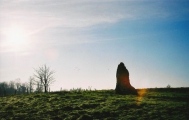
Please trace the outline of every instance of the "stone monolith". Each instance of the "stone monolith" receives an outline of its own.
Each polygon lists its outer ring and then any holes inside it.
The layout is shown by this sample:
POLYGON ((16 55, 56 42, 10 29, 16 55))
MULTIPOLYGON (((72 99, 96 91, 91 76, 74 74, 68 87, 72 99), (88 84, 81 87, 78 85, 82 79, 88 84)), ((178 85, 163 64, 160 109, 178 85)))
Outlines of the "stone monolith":
POLYGON ((116 75, 117 81, 115 91, 117 94, 133 94, 137 95, 137 91, 132 85, 131 87, 129 76, 129 72, 126 68, 124 64, 124 63, 121 62, 118 66, 116 75))

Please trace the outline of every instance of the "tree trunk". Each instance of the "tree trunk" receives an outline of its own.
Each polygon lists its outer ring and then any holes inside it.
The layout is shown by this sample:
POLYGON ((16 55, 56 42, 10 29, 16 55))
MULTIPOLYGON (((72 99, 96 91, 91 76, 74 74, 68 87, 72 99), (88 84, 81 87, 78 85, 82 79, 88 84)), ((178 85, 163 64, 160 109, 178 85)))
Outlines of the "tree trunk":
POLYGON ((44 88, 45 86, 45 93, 49 92, 47 90, 47 86, 45 84, 44 88))

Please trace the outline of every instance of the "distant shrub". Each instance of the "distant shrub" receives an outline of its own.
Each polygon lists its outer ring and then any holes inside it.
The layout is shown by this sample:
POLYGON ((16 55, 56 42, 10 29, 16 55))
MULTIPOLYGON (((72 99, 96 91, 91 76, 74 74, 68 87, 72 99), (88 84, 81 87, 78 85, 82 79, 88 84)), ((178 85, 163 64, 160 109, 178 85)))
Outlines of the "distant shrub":
POLYGON ((80 92, 84 91, 84 89, 80 88, 73 88, 69 90, 71 91, 69 92, 77 92, 75 93, 80 92))
POLYGON ((172 87, 168 84, 166 88, 170 88, 172 87))

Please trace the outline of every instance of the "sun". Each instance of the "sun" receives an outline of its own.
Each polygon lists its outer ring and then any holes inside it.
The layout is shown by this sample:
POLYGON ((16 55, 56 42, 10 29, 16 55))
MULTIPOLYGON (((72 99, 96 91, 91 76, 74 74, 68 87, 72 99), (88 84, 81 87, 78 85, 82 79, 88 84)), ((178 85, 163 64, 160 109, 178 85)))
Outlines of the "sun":
POLYGON ((9 47, 9 50, 15 51, 15 52, 23 50, 27 46, 28 42, 27 36, 24 30, 24 29, 17 27, 14 27, 7 29, 5 33, 5 45, 8 49, 9 47))

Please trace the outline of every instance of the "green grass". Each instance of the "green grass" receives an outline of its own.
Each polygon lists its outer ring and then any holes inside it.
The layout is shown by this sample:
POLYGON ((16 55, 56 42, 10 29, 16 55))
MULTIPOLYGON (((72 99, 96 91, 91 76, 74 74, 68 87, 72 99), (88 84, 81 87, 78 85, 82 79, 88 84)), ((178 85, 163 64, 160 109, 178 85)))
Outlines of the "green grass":
POLYGON ((47 93, 48 94, 42 93, 35 93, 27 95, 19 95, 3 97, 0 97, 0 120, 3 118, 7 120, 12 119, 16 120, 25 119, 39 120, 40 119, 45 120, 49 120, 53 119, 58 120, 66 119, 64 120, 77 119, 81 120, 100 119, 104 119, 134 120, 136 119, 141 120, 151 119, 156 120, 160 120, 164 119, 169 120, 189 120, 189 88, 172 88, 168 89, 139 89, 138 91, 139 95, 119 95, 115 94, 114 90, 106 90, 90 91, 74 90, 69 92, 67 91, 47 93))

